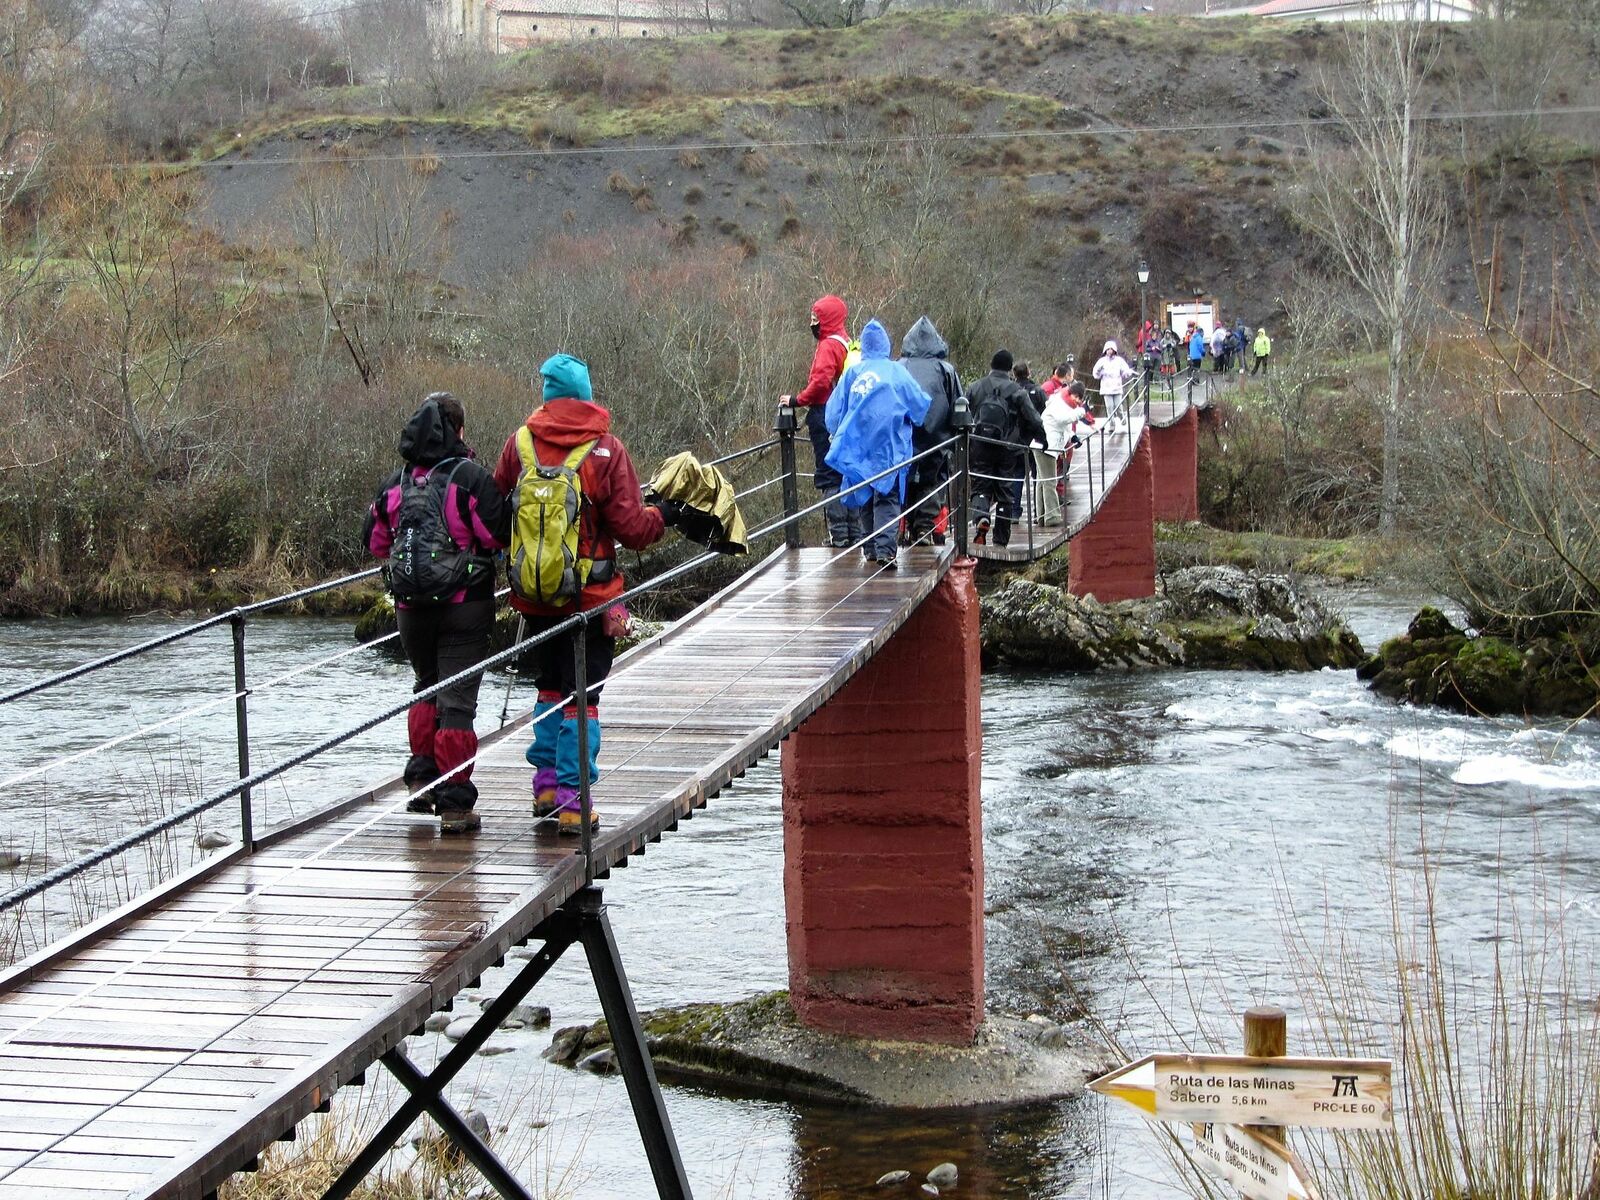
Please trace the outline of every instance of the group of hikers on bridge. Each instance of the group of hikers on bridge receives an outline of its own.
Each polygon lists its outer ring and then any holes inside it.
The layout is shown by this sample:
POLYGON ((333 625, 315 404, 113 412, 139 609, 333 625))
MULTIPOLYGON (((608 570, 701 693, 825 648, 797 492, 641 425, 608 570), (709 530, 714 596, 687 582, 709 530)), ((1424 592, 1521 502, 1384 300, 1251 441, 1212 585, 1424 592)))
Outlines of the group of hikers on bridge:
MULTIPOLYGON (((429 394, 404 427, 397 446, 403 463, 383 482, 366 515, 362 542, 386 567, 400 634, 420 694, 486 659, 495 618, 496 564, 503 553, 512 604, 533 644, 537 694, 528 749, 535 814, 552 819, 561 834, 583 834, 582 783, 598 779, 599 696, 630 618, 618 600, 625 588, 617 546, 643 551, 672 528, 697 525, 702 515, 678 500, 646 497, 626 448, 611 431, 611 413, 594 398, 588 366, 573 355, 558 353, 538 369, 539 405, 505 441, 492 470, 479 463, 467 443, 465 406, 447 391, 429 394), (587 695, 579 697, 575 639, 582 637, 587 695), (569 625, 572 615, 600 610, 597 618, 569 625)), ((986 373, 965 387, 936 326, 924 315, 907 330, 895 360, 888 330, 874 318, 850 341, 844 300, 828 294, 811 305, 811 330, 817 342, 805 387, 781 402, 804 411, 829 547, 855 549, 874 570, 896 570, 899 544, 944 543, 952 505, 950 445, 961 400, 970 416, 972 540, 1007 545, 1027 478, 1039 480, 1034 512, 1042 522, 1060 521, 1071 454, 1098 421, 1117 426, 1125 391, 1142 373, 1109 339, 1091 372, 1104 408, 1097 419, 1070 356, 1037 385, 1028 364, 999 348, 986 373)), ((412 812, 437 814, 443 834, 468 833, 481 827, 472 777, 479 744, 474 730, 480 675, 473 675, 411 706, 408 715, 409 756, 403 775, 412 812)), ((1137 340, 1134 359, 1151 371, 1150 353, 1168 341, 1148 322, 1137 340)))

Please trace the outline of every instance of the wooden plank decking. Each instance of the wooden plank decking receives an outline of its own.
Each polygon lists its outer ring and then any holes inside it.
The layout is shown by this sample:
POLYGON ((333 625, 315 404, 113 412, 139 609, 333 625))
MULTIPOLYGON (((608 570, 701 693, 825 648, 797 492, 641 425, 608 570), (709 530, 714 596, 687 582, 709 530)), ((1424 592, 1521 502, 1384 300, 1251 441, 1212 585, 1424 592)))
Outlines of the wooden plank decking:
MULTIPOLYGON (((102 1200, 204 1196, 413 1031, 583 886, 582 864, 572 845, 530 815, 525 718, 486 740, 475 774, 485 825, 475 836, 441 841, 433 819, 404 812, 396 779, 262 839, 255 855, 226 854, 0 976, 0 1200, 102 1200)), ((598 872, 638 854, 776 746, 880 648, 933 588, 948 566, 951 552, 920 548, 902 552, 898 573, 874 572, 852 552, 835 562, 827 550, 780 551, 663 636, 622 658, 606 686, 597 806, 605 822, 593 848, 598 872)))

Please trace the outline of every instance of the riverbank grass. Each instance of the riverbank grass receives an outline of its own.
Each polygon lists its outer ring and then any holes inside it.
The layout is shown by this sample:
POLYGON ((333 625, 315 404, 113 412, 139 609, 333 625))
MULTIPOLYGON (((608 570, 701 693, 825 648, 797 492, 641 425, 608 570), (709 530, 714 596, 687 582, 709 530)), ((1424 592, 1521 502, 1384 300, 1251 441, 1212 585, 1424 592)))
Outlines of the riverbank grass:
POLYGON ((1299 537, 1252 531, 1241 532, 1216 529, 1198 522, 1157 524, 1157 562, 1163 572, 1199 565, 1229 565, 1251 570, 1316 576, 1345 582, 1368 581, 1385 574, 1407 553, 1403 547, 1374 538, 1358 536, 1338 539, 1299 537))

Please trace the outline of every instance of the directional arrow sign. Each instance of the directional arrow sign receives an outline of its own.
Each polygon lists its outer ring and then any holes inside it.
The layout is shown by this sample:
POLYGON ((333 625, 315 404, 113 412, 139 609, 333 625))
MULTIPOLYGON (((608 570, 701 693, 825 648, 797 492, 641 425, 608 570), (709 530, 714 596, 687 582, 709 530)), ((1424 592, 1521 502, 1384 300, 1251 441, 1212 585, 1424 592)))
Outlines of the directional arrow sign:
POLYGON ((1154 1054, 1090 1082, 1089 1088, 1129 1103, 1145 1114, 1164 1120, 1243 1125, 1307 1126, 1348 1129, 1384 1129, 1392 1127, 1391 1063, 1387 1060, 1316 1058, 1260 1058, 1213 1055, 1154 1054))
POLYGON ((1282 1144, 1247 1129, 1221 1124, 1199 1124, 1194 1126, 1193 1157, 1211 1173, 1231 1184, 1248 1200, 1316 1200, 1316 1193, 1306 1181, 1303 1167, 1295 1156, 1282 1144))

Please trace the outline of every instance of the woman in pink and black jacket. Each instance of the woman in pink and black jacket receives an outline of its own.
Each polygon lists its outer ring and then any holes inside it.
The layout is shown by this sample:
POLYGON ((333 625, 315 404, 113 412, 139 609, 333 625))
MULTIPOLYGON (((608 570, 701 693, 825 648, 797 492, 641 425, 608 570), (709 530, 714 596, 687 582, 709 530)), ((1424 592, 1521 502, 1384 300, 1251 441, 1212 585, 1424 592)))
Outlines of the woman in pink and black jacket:
MULTIPOLYGON (((415 672, 415 690, 420 692, 486 658, 494 619, 494 553, 508 544, 511 511, 488 470, 479 465, 464 440, 464 408, 452 394, 443 392, 429 395, 402 431, 398 450, 405 464, 385 481, 367 514, 362 537, 373 556, 390 560, 390 586, 395 595, 400 639, 415 672), (421 536, 439 537, 449 559, 457 551, 459 584, 440 594, 417 596, 396 575, 405 560, 403 541, 421 536)), ((410 756, 403 777, 411 793, 435 783, 431 791, 410 801, 411 812, 438 812, 444 833, 470 832, 480 826, 473 809, 478 794, 470 779, 478 742, 474 727, 480 675, 444 690, 436 698, 412 704, 408 717, 410 756)))

